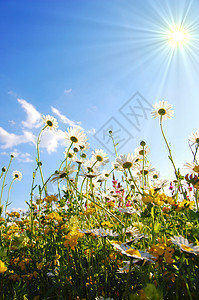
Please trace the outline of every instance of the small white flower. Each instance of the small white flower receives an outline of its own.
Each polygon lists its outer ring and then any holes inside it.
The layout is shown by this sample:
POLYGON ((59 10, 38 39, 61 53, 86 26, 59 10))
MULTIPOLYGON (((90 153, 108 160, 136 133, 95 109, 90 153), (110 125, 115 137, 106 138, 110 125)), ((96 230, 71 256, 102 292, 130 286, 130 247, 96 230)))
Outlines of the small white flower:
POLYGON ((164 101, 159 101, 159 102, 154 104, 153 106, 154 110, 151 113, 153 118, 162 118, 163 120, 170 119, 174 116, 174 111, 172 109, 173 106, 170 104, 167 103, 169 102, 162 100, 164 101))
POLYGON ((22 176, 21 172, 17 171, 15 171, 12 173, 13 179, 20 181, 21 181, 22 177, 22 176))
POLYGON ((140 260, 145 260, 153 262, 155 261, 151 260, 155 257, 146 252, 141 251, 127 245, 128 244, 124 244, 118 245, 120 244, 111 243, 113 246, 123 254, 129 257, 140 260))
POLYGON ((135 174, 135 175, 140 176, 142 176, 144 173, 144 176, 151 176, 155 170, 152 166, 151 164, 144 165, 144 169, 143 170, 143 165, 141 161, 138 165, 137 163, 137 168, 134 170, 135 174))
POLYGON ((56 119, 52 116, 48 115, 42 117, 44 123, 47 127, 49 130, 54 130, 58 128, 58 124, 56 119))
POLYGON ((122 207, 124 208, 121 207, 116 210, 120 211, 120 212, 128 215, 135 214, 140 215, 140 212, 135 209, 132 207, 122 207))
POLYGON ((114 164, 114 168, 116 167, 117 169, 117 166, 120 170, 121 168, 123 169, 129 169, 135 166, 136 162, 138 158, 138 157, 134 155, 129 153, 130 154, 125 155, 121 155, 116 158, 116 162, 114 164))
POLYGON ((189 170, 189 173, 194 175, 197 174, 195 175, 199 174, 199 165, 194 162, 190 162, 192 163, 188 163, 184 164, 184 167, 189 170))
POLYGON ((140 146, 136 148, 135 151, 135 155, 139 156, 139 158, 143 158, 143 155, 146 156, 150 153, 150 150, 148 146, 142 147, 144 146, 140 146))
POLYGON ((76 154, 72 149, 66 148, 65 149, 64 154, 66 159, 67 157, 69 160, 73 160, 74 161, 77 155, 76 154))
POLYGON ((62 180, 67 178, 67 176, 73 174, 71 173, 76 172, 75 167, 75 165, 67 165, 67 169, 65 166, 64 169, 61 171, 56 171, 55 174, 54 173, 50 181, 53 182, 54 182, 60 179, 62 180))
POLYGON ((92 159, 95 161, 97 161, 97 165, 98 164, 103 166, 109 162, 109 160, 106 153, 101 149, 94 149, 96 150, 92 152, 92 159))
POLYGON ((110 177, 111 171, 105 170, 103 171, 102 171, 101 175, 99 177, 98 181, 102 181, 100 182, 107 181, 110 177))
POLYGON ((70 127, 66 133, 66 139, 69 145, 74 144, 72 145, 78 148, 81 146, 82 148, 87 142, 87 138, 85 133, 84 132, 84 131, 77 127, 70 127))
POLYGON ((192 134, 189 138, 190 141, 194 144, 199 144, 199 131, 194 132, 196 133, 192 133, 192 134))
POLYGON ((91 178, 95 177, 100 175, 99 170, 94 161, 92 159, 88 160, 90 159, 86 160, 83 164, 84 171, 82 172, 84 172, 84 176, 91 178))
POLYGON ((199 253, 199 246, 194 246, 194 245, 192 242, 191 245, 188 241, 188 240, 181 236, 174 236, 174 238, 171 238, 172 243, 180 247, 180 249, 184 252, 193 254, 198 255, 199 253))
POLYGON ((98 228, 100 229, 92 229, 91 232, 98 237, 107 237, 111 236, 109 237, 115 237, 119 235, 115 232, 113 232, 113 230, 106 229, 106 230, 102 228, 98 228))

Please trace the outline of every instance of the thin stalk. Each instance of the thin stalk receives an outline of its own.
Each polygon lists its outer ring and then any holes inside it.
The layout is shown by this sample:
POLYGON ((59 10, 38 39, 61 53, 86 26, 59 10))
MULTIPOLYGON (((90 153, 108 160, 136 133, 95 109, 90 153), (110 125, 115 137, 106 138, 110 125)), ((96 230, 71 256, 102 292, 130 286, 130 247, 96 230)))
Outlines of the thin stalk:
POLYGON ((131 274, 131 271, 133 259, 131 257, 130 262, 130 264, 128 272, 126 284, 125 289, 123 296, 122 300, 123 299, 128 300, 129 290, 129 286, 131 274))
POLYGON ((109 134, 112 140, 115 152, 116 158, 118 156, 116 147, 117 145, 117 143, 116 145, 113 137, 112 132, 110 129, 109 134))
POLYGON ((47 126, 47 125, 43 127, 40 132, 38 136, 37 143, 37 165, 38 165, 41 177, 41 178, 45 192, 45 196, 47 196, 47 189, 45 185, 45 181, 44 180, 42 171, 41 166, 40 158, 39 147, 41 134, 45 129, 47 126))
POLYGON ((170 147, 167 140, 163 130, 162 121, 162 117, 161 115, 160 122, 160 126, 162 134, 168 149, 169 153, 169 158, 172 163, 173 167, 174 167, 175 173, 177 180, 179 179, 179 174, 177 170, 174 162, 173 159, 170 147))
POLYGON ((12 160, 14 157, 12 154, 9 162, 9 164, 6 171, 4 176, 1 190, 0 201, 0 205, 1 207, 1 203, 3 192, 3 190, 5 185, 5 181, 9 168, 11 164, 12 160))
POLYGON ((8 204, 10 195, 10 193, 12 185, 16 178, 12 178, 14 179, 11 181, 10 187, 9 185, 8 195, 5 207, 5 220, 7 224, 7 222, 6 217, 8 204))

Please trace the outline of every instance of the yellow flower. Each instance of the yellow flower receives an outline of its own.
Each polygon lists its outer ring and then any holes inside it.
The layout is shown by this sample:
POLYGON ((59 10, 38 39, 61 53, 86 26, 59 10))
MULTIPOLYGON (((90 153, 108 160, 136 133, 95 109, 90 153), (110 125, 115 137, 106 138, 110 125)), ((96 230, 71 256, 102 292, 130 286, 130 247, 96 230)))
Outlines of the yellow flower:
POLYGON ((140 257, 141 257, 141 255, 139 251, 135 249, 131 248, 127 250, 126 249, 126 253, 131 254, 129 255, 134 255, 140 257))
POLYGON ((52 201, 57 202, 58 200, 56 196, 52 195, 48 196, 47 196, 42 200, 48 203, 52 203, 52 201))
POLYGON ((42 270, 42 269, 44 265, 42 262, 36 264, 38 270, 42 270))
POLYGON ((15 281, 19 281, 20 280, 20 276, 17 274, 11 274, 8 278, 11 280, 15 281))
POLYGON ((0 260, 0 273, 3 273, 7 271, 7 267, 5 266, 4 262, 0 260))

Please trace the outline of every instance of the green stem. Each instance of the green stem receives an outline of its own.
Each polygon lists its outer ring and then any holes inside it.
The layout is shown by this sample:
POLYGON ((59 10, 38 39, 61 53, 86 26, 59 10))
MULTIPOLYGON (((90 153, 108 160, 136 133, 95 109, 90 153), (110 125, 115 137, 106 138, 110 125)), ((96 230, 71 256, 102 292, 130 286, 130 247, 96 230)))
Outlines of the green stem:
POLYGON ((130 264, 128 272, 126 284, 125 289, 123 296, 122 300, 123 299, 128 300, 129 288, 130 279, 131 275, 131 271, 133 259, 131 257, 130 262, 130 264))
POLYGON ((0 205, 1 207, 1 203, 3 192, 3 191, 5 184, 5 180, 10 166, 13 158, 15 156, 11 155, 10 161, 7 169, 5 173, 2 185, 1 193, 0 198, 0 205))
POLYGON ((12 178, 14 179, 11 181, 10 187, 9 185, 8 195, 5 207, 5 220, 7 224, 7 218, 6 218, 8 203, 10 195, 11 188, 13 183, 16 178, 12 178))
POLYGON ((45 196, 47 196, 47 189, 45 185, 45 181, 44 180, 42 171, 41 166, 40 158, 39 147, 41 134, 45 129, 47 126, 47 125, 43 127, 40 132, 38 136, 37 143, 37 165, 38 165, 41 177, 41 178, 45 192, 45 196))
POLYGON ((175 165, 173 159, 170 147, 169 146, 169 145, 164 133, 162 123, 162 117, 161 115, 160 122, 160 126, 162 134, 168 149, 169 153, 169 158, 172 163, 173 167, 174 167, 175 173, 177 179, 179 178, 179 174, 178 173, 175 165))
POLYGON ((109 132, 109 134, 112 140, 115 152, 116 158, 118 156, 116 146, 118 145, 116 144, 115 144, 114 140, 111 129, 109 132))

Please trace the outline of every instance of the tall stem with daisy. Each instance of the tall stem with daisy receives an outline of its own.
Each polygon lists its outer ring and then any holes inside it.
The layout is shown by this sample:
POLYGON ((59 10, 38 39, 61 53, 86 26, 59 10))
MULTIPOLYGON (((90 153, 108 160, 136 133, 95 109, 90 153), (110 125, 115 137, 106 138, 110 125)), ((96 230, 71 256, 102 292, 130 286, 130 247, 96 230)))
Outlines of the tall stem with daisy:
POLYGON ((46 197, 47 195, 47 188, 44 179, 41 166, 42 166, 42 162, 40 160, 40 154, 39 147, 41 140, 41 135, 42 133, 46 128, 51 131, 56 130, 58 128, 58 124, 55 118, 49 115, 45 115, 47 116, 43 116, 42 118, 45 125, 41 130, 38 136, 37 143, 37 157, 36 161, 39 168, 41 178, 43 186, 45 193, 46 197))

